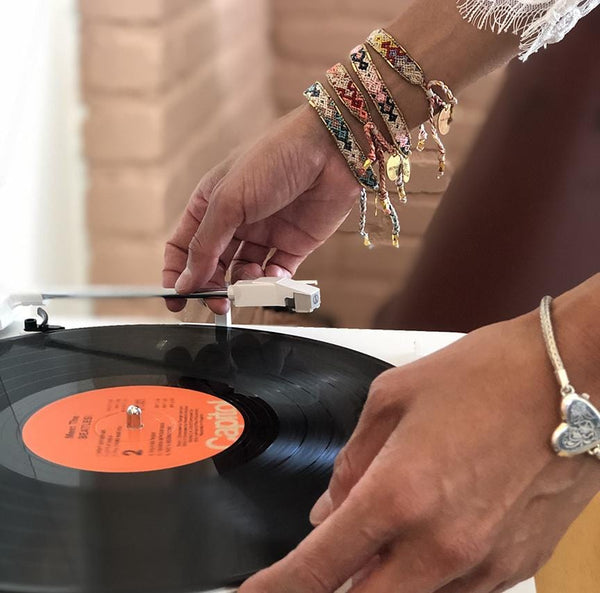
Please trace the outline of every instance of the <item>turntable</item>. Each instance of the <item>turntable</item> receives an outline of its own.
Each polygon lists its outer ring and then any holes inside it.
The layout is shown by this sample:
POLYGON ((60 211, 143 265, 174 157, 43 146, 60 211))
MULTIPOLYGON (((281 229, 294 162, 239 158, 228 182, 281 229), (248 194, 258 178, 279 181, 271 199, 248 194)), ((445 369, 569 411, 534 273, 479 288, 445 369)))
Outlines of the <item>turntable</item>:
MULTIPOLYGON (((87 323, 56 324, 41 308, 37 319, 28 319, 21 330, 0 340, 0 590, 8 592, 141 592, 174 593, 235 587, 248 576, 281 558, 309 532, 308 511, 327 486, 334 458, 353 431, 372 380, 391 365, 356 350, 362 349, 394 363, 407 362, 455 339, 456 335, 366 330, 286 329, 286 333, 219 325, 118 325, 84 327, 87 323)), ((293 308, 318 306, 318 288, 291 284, 258 288, 257 299, 293 308)), ((6 326, 18 304, 38 305, 59 294, 6 298, 2 317, 6 326)), ((534 593, 533 583, 524 583, 513 593, 534 593)), ((235 296, 238 305, 247 293, 235 296)))

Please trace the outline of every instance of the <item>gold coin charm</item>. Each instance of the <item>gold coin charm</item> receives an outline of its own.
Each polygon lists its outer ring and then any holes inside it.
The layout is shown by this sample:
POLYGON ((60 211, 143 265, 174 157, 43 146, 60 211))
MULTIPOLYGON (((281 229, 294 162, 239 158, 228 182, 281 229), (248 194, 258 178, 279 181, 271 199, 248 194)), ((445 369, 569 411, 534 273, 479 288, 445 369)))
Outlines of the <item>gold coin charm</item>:
POLYGON ((440 134, 445 135, 449 132, 453 114, 453 108, 452 104, 448 104, 439 112, 437 120, 437 127, 440 134))
POLYGON ((405 184, 409 182, 411 173, 411 168, 410 161, 408 157, 402 157, 402 171, 403 181, 405 184))
POLYGON ((400 169, 402 165, 402 158, 399 154, 395 154, 388 159, 386 167, 387 173, 388 178, 392 181, 396 181, 400 174, 400 169))

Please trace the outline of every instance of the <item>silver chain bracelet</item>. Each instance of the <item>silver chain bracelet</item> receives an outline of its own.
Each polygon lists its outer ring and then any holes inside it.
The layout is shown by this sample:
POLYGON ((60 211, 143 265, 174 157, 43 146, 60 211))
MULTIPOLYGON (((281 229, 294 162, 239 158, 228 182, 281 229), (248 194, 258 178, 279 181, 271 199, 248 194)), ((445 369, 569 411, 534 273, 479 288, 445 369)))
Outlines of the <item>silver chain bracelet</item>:
POLYGON ((571 384, 557 347, 551 320, 551 307, 552 297, 544 296, 540 304, 540 317, 542 332, 547 352, 553 367, 560 389, 560 393, 562 397, 561 410, 563 421, 555 430, 552 436, 551 443, 557 454, 561 456, 571 456, 583 453, 587 453, 594 456, 600 460, 600 412, 589 400, 589 395, 584 393, 579 395, 571 384))

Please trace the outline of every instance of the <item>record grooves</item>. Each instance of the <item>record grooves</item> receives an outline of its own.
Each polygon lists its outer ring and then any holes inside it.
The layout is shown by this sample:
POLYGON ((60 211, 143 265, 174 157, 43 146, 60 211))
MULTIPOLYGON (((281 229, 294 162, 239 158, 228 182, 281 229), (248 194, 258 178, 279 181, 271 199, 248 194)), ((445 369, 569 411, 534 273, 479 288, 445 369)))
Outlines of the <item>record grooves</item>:
POLYGON ((0 592, 177 592, 202 591, 235 584, 285 555, 309 532, 308 511, 326 487, 335 457, 352 432, 373 378, 390 366, 365 355, 328 344, 279 334, 249 330, 170 325, 105 327, 62 331, 0 340, 0 592), (152 411, 142 411, 146 419, 137 447, 124 449, 110 440, 116 417, 119 438, 139 438, 120 426, 121 405, 112 395, 140 394, 146 404, 157 393, 152 411), (102 470, 90 471, 65 464, 54 463, 51 441, 91 437, 99 444, 88 455, 101 458, 102 470), (188 442, 199 438, 209 445, 208 457, 190 462, 172 451, 183 437, 182 450, 189 451, 188 442), (120 455, 159 456, 164 469, 148 470, 126 465, 120 455), (98 403, 104 398, 117 412, 107 420, 87 413, 84 406, 98 403), (73 404, 73 419, 63 425, 51 414, 73 404), (195 410, 203 402, 217 410, 215 414, 195 410), (27 441, 27 425, 32 430, 32 441, 27 441), (102 427, 110 424, 107 441, 102 427), (120 466, 105 462, 111 456, 120 466))

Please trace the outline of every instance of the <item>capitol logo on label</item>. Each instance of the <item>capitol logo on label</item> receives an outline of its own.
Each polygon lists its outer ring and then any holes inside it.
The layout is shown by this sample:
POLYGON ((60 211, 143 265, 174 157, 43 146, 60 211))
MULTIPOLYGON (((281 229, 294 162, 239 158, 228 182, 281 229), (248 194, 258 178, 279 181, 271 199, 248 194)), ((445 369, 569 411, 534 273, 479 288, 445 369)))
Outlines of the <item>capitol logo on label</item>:
POLYGON ((240 422, 240 416, 237 410, 231 404, 218 400, 209 400, 208 402, 215 410, 207 415, 208 419, 214 421, 214 437, 207 439, 206 444, 208 448, 220 451, 227 449, 239 438, 243 428, 243 423, 240 422))

